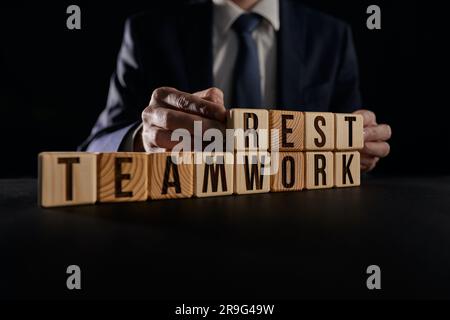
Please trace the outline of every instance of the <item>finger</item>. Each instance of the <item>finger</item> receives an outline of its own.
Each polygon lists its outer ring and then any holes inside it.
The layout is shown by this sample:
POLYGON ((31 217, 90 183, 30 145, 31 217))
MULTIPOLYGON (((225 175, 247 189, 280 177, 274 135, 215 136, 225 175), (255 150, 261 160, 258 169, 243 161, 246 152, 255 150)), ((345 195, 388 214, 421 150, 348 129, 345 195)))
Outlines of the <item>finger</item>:
POLYGON ((171 150, 174 146, 178 144, 178 141, 171 141, 171 131, 161 128, 154 126, 144 129, 142 135, 143 142, 146 148, 162 148, 167 150, 171 150))
POLYGON ((194 93, 194 95, 195 95, 203 99, 216 103, 223 105, 224 105, 224 96, 222 90, 219 89, 215 87, 213 87, 205 90, 194 93))
POLYGON ((362 164, 360 166, 360 171, 363 172, 367 172, 368 168, 368 167, 362 164))
POLYGON ((226 118, 226 110, 223 105, 206 100, 192 94, 179 91, 173 88, 165 87, 156 89, 153 93, 152 99, 166 104, 173 108, 177 109, 181 111, 196 114, 208 118, 223 122, 226 118))
POLYGON ((365 142, 364 147, 361 153, 370 156, 378 157, 382 158, 385 157, 389 154, 390 150, 390 145, 386 142, 365 142))
POLYGON ((366 173, 371 171, 376 167, 376 163, 374 163, 370 165, 365 166, 367 165, 362 165, 362 163, 360 169, 361 171, 366 173))
POLYGON ((360 168, 362 172, 368 172, 374 169, 376 166, 380 158, 376 157, 373 157, 362 154, 361 157, 360 164, 360 168))
POLYGON ((211 128, 218 129, 224 132, 225 128, 225 124, 221 122, 201 117, 197 115, 183 112, 167 108, 157 107, 156 108, 152 108, 150 118, 150 119, 146 121, 150 121, 152 125, 172 131, 178 129, 187 129, 192 134, 194 134, 194 121, 200 121, 202 125, 201 127, 202 131, 201 133, 211 128))
POLYGON ((364 130, 364 140, 367 141, 385 141, 390 139, 392 133, 390 125, 382 124, 381 125, 365 127, 364 130))
POLYGON ((156 147, 152 147, 148 146, 149 147, 145 147, 145 151, 151 153, 159 153, 166 152, 170 151, 170 150, 163 148, 156 147))
POLYGON ((364 166, 369 167, 377 164, 380 158, 378 157, 374 157, 366 156, 362 155, 360 161, 361 165, 364 166))
POLYGON ((377 124, 376 120, 376 116, 374 112, 373 112, 369 110, 361 109, 354 112, 356 114, 361 114, 363 117, 363 125, 366 126, 376 126, 377 124))

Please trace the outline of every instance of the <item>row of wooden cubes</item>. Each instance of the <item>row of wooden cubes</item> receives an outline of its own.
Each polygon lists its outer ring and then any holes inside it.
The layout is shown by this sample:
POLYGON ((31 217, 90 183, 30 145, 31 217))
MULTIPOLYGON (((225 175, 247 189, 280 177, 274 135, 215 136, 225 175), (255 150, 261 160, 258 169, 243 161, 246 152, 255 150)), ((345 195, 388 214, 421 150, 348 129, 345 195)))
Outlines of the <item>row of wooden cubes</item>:
POLYGON ((257 144, 241 144, 235 143, 235 150, 271 150, 275 149, 281 151, 312 151, 357 150, 362 149, 364 145, 363 128, 363 115, 344 113, 318 112, 307 112, 280 110, 250 109, 238 109, 231 109, 227 121, 227 128, 234 129, 241 129, 245 132, 250 129, 254 130, 258 136, 257 144))
POLYGON ((225 195, 288 191, 298 191, 304 189, 314 189, 355 186, 360 185, 360 155, 358 151, 321 152, 251 152, 199 153, 190 152, 176 155, 169 153, 147 153, 127 152, 119 153, 53 152, 46 152, 39 154, 39 203, 45 207, 63 206, 83 204, 92 204, 96 202, 120 202, 178 198, 203 197, 225 195))

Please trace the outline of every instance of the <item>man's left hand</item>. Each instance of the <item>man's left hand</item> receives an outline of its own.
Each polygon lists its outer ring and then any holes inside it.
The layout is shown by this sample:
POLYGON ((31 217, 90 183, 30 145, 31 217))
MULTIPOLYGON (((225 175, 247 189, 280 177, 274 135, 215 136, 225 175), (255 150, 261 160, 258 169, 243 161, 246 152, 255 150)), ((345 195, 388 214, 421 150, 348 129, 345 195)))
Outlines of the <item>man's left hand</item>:
POLYGON ((386 124, 378 124, 376 121, 376 115, 371 111, 361 109, 354 112, 354 113, 363 115, 364 121, 364 148, 360 151, 361 155, 361 171, 368 172, 374 169, 378 161, 388 155, 390 151, 390 146, 387 141, 390 139, 392 132, 390 126, 386 124))

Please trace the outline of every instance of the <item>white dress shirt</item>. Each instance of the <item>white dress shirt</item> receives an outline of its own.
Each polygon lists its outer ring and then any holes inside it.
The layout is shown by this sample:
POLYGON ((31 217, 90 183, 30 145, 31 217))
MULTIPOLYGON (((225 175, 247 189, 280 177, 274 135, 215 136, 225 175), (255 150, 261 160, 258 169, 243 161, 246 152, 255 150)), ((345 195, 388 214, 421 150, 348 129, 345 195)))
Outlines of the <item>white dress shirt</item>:
MULTIPOLYGON (((231 27, 237 18, 242 14, 246 12, 230 0, 213 0, 213 75, 214 85, 224 92, 224 102, 226 107, 229 108, 235 107, 230 105, 232 92, 232 85, 235 61, 237 56, 239 45, 237 36, 231 27)), ((260 108, 272 108, 276 107, 276 67, 277 55, 276 32, 280 29, 279 8, 279 0, 261 0, 247 12, 258 13, 263 19, 257 28, 253 31, 252 36, 256 43, 258 54, 260 73, 262 100, 263 104, 260 108)))

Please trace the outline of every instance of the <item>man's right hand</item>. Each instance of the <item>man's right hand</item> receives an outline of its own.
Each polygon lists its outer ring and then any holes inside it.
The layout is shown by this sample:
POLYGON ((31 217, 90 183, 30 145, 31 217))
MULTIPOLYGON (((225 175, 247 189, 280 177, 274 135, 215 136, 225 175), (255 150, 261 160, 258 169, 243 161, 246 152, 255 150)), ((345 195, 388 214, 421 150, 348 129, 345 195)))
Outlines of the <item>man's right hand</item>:
POLYGON ((194 136, 194 121, 202 121, 202 135, 205 130, 212 128, 223 130, 225 129, 226 111, 223 100, 223 94, 221 90, 216 88, 210 88, 193 94, 185 93, 169 87, 162 87, 153 91, 149 106, 145 108, 142 114, 143 129, 141 135, 137 135, 134 147, 135 151, 158 152, 169 151, 180 142, 171 140, 171 135, 174 130, 182 128, 187 129, 194 136))

